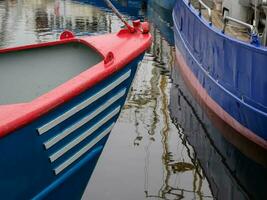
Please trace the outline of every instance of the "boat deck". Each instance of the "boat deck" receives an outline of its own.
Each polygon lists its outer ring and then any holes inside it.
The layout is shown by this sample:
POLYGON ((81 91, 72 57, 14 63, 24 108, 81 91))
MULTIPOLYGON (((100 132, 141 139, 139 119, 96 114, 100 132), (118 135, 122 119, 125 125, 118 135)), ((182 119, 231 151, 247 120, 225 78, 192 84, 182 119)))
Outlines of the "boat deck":
MULTIPOLYGON (((247 29, 231 23, 229 23, 226 27, 225 34, 228 35, 229 35, 236 39, 246 42, 250 42, 250 37, 248 33, 247 29)), ((224 23, 223 20, 222 13, 216 10, 212 10, 212 25, 219 29, 219 30, 223 30, 224 23)), ((208 21, 208 14, 207 10, 202 9, 202 14, 207 21, 208 21)))
POLYGON ((57 45, 26 50, 14 51, 7 53, 0 53, 1 64, 0 67, 0 89, 1 93, 0 98, 0 104, 11 104, 28 102, 46 93, 74 77, 98 63, 103 59, 99 54, 89 47, 77 42, 72 42, 70 43, 57 45))

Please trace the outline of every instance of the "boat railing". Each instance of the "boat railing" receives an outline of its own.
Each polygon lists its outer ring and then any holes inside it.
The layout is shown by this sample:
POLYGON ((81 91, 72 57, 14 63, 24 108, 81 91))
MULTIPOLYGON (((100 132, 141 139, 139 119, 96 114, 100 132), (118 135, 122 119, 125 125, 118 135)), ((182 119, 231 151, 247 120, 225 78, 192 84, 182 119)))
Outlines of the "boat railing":
MULTIPOLYGON (((222 33, 225 33, 226 28, 229 22, 230 21, 234 22, 240 25, 244 26, 249 29, 250 29, 249 36, 250 36, 251 44, 253 44, 257 46, 260 46, 260 42, 259 35, 255 26, 231 17, 226 15, 223 18, 223 26, 222 33)), ((188 4, 190 7, 193 3, 194 4, 193 7, 198 4, 199 6, 198 5, 199 16, 202 16, 202 8, 204 8, 208 11, 208 15, 209 25, 212 25, 212 9, 208 6, 201 0, 188 0, 188 4)))
POLYGON ((249 35, 250 33, 251 42, 252 44, 259 45, 259 40, 258 33, 255 27, 252 25, 239 20, 228 16, 224 16, 223 18, 224 24, 223 28, 222 33, 225 33, 226 27, 227 26, 229 21, 231 21, 243 26, 250 29, 249 35))
POLYGON ((256 30, 254 26, 252 25, 239 20, 228 16, 224 16, 223 20, 224 20, 223 32, 224 34, 227 25, 229 21, 231 21, 244 26, 250 29, 250 33, 252 34, 256 34, 256 30))
MULTIPOLYGON (((202 0, 197 0, 199 4, 198 8, 199 12, 199 16, 203 15, 202 14, 202 5, 208 12, 209 22, 211 26, 212 22, 212 12, 210 7, 205 4, 202 0)), ((192 0, 188 0, 188 4, 190 5, 192 0)))

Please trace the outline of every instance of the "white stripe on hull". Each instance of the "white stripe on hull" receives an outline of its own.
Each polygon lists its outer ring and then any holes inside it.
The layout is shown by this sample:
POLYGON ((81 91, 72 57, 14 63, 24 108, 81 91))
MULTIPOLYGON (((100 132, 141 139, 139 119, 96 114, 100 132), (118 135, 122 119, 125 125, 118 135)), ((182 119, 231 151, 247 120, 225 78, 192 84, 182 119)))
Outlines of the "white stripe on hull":
POLYGON ((63 155, 71 149, 83 141, 97 130, 104 124, 117 114, 118 114, 121 108, 120 106, 118 107, 102 119, 96 124, 87 131, 82 134, 58 151, 50 156, 49 158, 51 162, 53 162, 63 155))
POLYGON ((131 74, 131 70, 128 71, 116 80, 111 84, 106 87, 93 96, 79 104, 55 119, 41 127, 37 129, 39 134, 40 135, 41 135, 48 131, 67 119, 83 109, 106 94, 113 89, 119 85, 128 78, 129 78, 131 74))
POLYGON ((104 131, 99 135, 92 141, 71 157, 60 165, 55 169, 54 168, 54 173, 57 175, 74 162, 78 159, 89 150, 102 139, 108 134, 109 134, 112 129, 114 125, 114 123, 110 126, 104 131))
POLYGON ((125 95, 126 91, 126 89, 123 89, 122 91, 115 96, 110 99, 104 104, 92 113, 89 115, 85 117, 58 135, 44 143, 45 148, 48 149, 66 137, 79 128, 90 121, 92 119, 102 112, 115 102, 125 95))

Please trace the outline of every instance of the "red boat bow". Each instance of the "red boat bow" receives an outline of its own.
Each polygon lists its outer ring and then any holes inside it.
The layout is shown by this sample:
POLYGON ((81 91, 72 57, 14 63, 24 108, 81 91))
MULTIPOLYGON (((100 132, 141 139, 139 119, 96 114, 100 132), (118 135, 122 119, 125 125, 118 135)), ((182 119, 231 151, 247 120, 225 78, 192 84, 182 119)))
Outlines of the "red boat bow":
POLYGON ((115 72, 122 68, 146 50, 151 44, 151 36, 149 33, 149 25, 146 23, 140 23, 140 21, 134 23, 135 32, 131 33, 125 29, 116 34, 111 34, 96 36, 90 36, 77 38, 69 32, 64 32, 61 36, 61 40, 52 42, 31 45, 5 49, 0 50, 0 53, 4 53, 29 49, 51 46, 73 42, 79 42, 91 47, 100 53, 103 57, 103 61, 97 64, 56 88, 30 102, 10 105, 0 105, 0 138, 23 126, 24 125, 29 123, 61 104, 65 102, 101 81, 115 72))

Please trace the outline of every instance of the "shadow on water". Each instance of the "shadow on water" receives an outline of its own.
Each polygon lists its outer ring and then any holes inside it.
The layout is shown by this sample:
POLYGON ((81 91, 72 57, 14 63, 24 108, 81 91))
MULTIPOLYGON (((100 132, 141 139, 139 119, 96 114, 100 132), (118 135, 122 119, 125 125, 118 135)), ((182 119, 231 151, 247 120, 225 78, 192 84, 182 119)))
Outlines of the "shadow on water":
MULTIPOLYGON (((127 101, 119 120, 114 129, 85 192, 83 199, 105 200, 120 199, 134 200, 140 199, 264 199, 267 179, 266 170, 244 156, 225 140, 209 120, 205 113, 198 105, 191 96, 183 82, 175 65, 175 58, 171 11, 161 7, 157 0, 113 0, 115 4, 127 19, 145 18, 150 21, 154 42, 141 63, 127 101)), ((55 40, 64 29, 69 29, 77 35, 91 35, 115 32, 123 25, 101 0, 53 0, 49 1, 27 0, 0 1, 0 48, 40 42, 55 40)))

